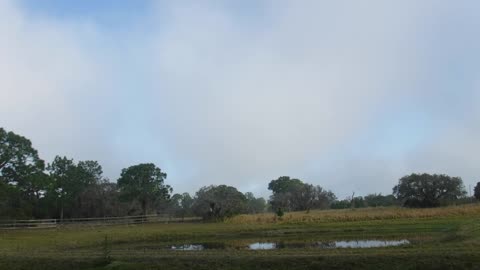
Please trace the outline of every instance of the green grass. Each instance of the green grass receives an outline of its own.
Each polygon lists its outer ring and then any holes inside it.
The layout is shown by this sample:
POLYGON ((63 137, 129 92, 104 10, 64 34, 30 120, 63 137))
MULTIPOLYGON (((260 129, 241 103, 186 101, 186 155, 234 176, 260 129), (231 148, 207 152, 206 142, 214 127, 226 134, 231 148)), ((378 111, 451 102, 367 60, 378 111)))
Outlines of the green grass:
MULTIPOLYGON (((386 219, 359 218, 358 212, 351 211, 355 219, 339 220, 295 221, 270 223, 258 222, 237 223, 230 221, 222 223, 176 224, 154 224, 131 226, 89 227, 69 227, 60 229, 5 231, 0 231, 0 269, 186 269, 346 269, 350 268, 365 269, 480 269, 480 216, 475 212, 467 214, 459 208, 459 214, 454 214, 453 208, 446 208, 447 215, 427 216, 414 214, 386 219), (408 239, 413 243, 407 246, 380 248, 356 249, 325 249, 309 248, 256 251, 235 248, 259 241, 307 242, 311 241, 350 240, 355 239, 408 239), (189 251, 172 251, 164 248, 170 244, 213 243, 227 243, 230 248, 219 250, 189 251), (109 258, 105 258, 105 236, 108 237, 107 249, 109 258)), ((340 215, 349 215, 349 211, 342 211, 340 215)))

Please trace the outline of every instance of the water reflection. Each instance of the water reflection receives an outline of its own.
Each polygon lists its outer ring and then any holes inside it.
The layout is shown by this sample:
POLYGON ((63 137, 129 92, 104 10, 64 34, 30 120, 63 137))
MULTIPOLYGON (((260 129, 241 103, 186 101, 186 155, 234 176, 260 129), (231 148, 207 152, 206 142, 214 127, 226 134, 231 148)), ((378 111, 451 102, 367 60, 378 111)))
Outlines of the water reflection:
POLYGON ((277 243, 266 243, 256 242, 258 243, 253 243, 248 246, 248 249, 253 250, 267 250, 280 248, 281 247, 277 247, 277 243))
POLYGON ((335 247, 340 248, 364 248, 379 247, 398 246, 407 244, 411 243, 409 241, 404 239, 405 240, 392 241, 372 240, 350 241, 336 241, 335 243, 335 247))
POLYGON ((247 249, 254 250, 261 250, 282 249, 305 248, 319 248, 323 249, 342 248, 365 248, 384 247, 405 245, 411 243, 407 240, 403 239, 404 240, 366 240, 344 241, 313 242, 306 243, 284 242, 257 242, 249 245, 247 249))
POLYGON ((226 249, 227 247, 225 243, 219 242, 216 242, 212 243, 192 244, 185 244, 173 245, 169 246, 169 249, 173 250, 188 251, 193 251, 209 249, 226 249))
POLYGON ((316 248, 324 249, 345 248, 367 248, 384 247, 406 245, 411 243, 408 240, 404 239, 402 240, 362 240, 340 241, 330 241, 308 242, 285 242, 281 241, 277 242, 255 242, 242 247, 242 246, 229 245, 223 242, 213 243, 191 244, 182 244, 169 246, 169 249, 173 250, 188 251, 199 251, 207 249, 222 249, 233 248, 240 249, 245 248, 249 250, 263 250, 286 249, 316 248))
POLYGON ((169 248, 172 250, 193 251, 204 250, 205 248, 206 247, 202 244, 186 244, 184 245, 173 245, 169 248))

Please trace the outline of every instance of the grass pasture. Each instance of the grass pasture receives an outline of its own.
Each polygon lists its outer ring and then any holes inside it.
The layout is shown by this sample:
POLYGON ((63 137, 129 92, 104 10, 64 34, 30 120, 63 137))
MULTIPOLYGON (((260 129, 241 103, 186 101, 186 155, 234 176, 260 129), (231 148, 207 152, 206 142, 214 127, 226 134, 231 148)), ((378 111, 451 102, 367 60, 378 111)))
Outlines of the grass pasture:
POLYGON ((311 223, 334 222, 345 222, 356 221, 379 220, 404 219, 433 218, 437 218, 471 216, 480 216, 480 208, 478 204, 466 204, 468 205, 438 208, 424 208, 414 209, 395 207, 361 208, 334 210, 314 210, 306 212, 297 212, 287 213, 280 219, 270 213, 265 213, 253 215, 239 215, 227 220, 227 223, 235 224, 282 223, 280 224, 297 223, 311 223))
POLYGON ((59 229, 31 230, 10 230, 0 231, 0 269, 7 269, 200 269, 416 269, 480 269, 480 205, 467 205, 454 207, 427 209, 374 208, 350 210, 335 210, 288 213, 280 220, 269 214, 237 216, 222 223, 198 223, 126 225, 88 228, 70 226, 59 229), (397 247, 365 248, 332 248, 322 249, 314 247, 288 248, 269 250, 249 250, 244 247, 255 242, 278 242, 295 245, 300 243, 325 242, 340 240, 363 240, 367 239, 386 240, 408 239, 411 244, 397 247), (215 248, 200 250, 170 250, 171 245, 201 244, 215 248))

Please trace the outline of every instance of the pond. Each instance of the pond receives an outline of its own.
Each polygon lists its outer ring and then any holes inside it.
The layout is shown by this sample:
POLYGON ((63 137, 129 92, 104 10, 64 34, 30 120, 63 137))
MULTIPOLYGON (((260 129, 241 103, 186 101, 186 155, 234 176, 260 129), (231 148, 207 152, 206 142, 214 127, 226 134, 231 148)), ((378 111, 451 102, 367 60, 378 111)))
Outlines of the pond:
POLYGON ((397 246, 410 244, 409 240, 404 239, 402 240, 392 240, 388 241, 380 240, 372 240, 350 241, 336 241, 335 243, 335 247, 340 248, 365 248, 380 247, 397 246))
POLYGON ((309 248, 319 248, 323 249, 342 248, 367 248, 384 247, 405 245, 410 243, 408 240, 404 239, 402 240, 363 240, 341 241, 316 242, 306 243, 296 243, 274 242, 259 242, 253 243, 248 246, 248 249, 253 250, 269 250, 274 249, 309 248))
POLYGON ((200 244, 187 244, 183 245, 176 245, 170 247, 172 248, 170 249, 175 250, 191 251, 204 250, 205 249, 204 245, 200 244))
POLYGON ((187 251, 197 251, 209 249, 225 249, 229 248, 253 250, 263 250, 286 249, 313 248, 325 249, 344 248, 374 248, 407 245, 411 243, 407 240, 403 239, 401 240, 359 240, 337 241, 327 241, 305 242, 254 242, 246 245, 236 246, 225 243, 212 243, 190 244, 174 245, 167 247, 172 250, 187 251))

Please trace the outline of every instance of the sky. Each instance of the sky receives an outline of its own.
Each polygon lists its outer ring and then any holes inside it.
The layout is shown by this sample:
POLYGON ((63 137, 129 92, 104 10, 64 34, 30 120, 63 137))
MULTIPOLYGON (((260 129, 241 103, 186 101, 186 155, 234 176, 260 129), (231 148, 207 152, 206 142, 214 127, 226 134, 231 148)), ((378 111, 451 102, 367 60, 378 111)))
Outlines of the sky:
POLYGON ((396 1, 373 0, 361 1, 268 0, 250 1, 82 0, 0 0, 0 126, 30 139, 42 158, 50 163, 56 154, 79 160, 98 160, 111 181, 118 179, 121 169, 138 163, 153 162, 169 175, 166 181, 177 192, 194 192, 204 185, 228 184, 237 187, 240 191, 268 197, 267 185, 271 180, 286 175, 332 190, 342 199, 354 192, 357 196, 373 193, 390 194, 398 179, 410 173, 442 173, 463 178, 467 191, 480 180, 480 31, 479 1, 412 0, 396 1))

